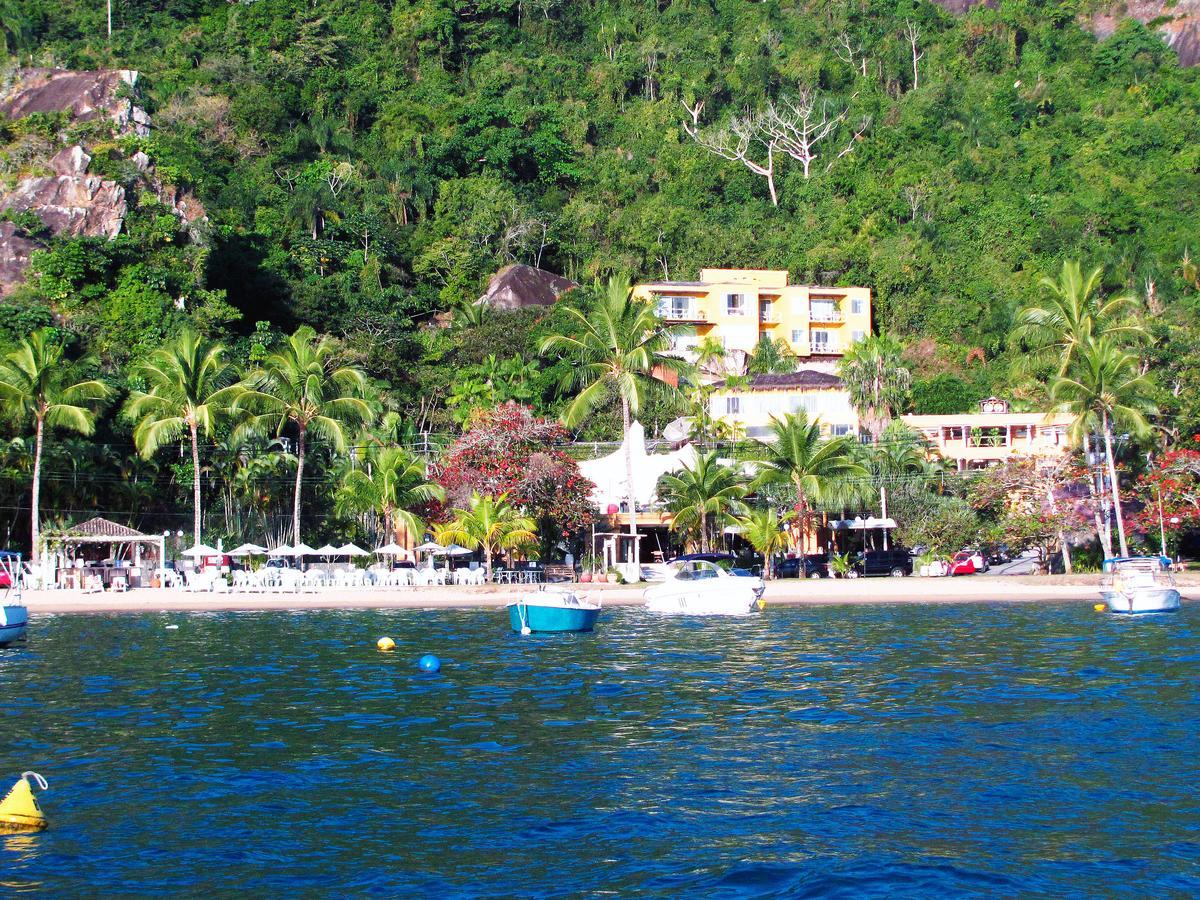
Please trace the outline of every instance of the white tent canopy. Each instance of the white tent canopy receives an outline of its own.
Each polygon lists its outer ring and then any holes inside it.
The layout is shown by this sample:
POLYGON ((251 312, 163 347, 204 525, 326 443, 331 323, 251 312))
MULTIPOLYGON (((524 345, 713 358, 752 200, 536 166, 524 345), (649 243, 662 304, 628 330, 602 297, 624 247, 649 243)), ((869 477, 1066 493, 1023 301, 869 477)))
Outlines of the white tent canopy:
POLYGON ((336 554, 354 557, 371 555, 365 550, 352 543, 348 543, 336 549, 336 554))
POLYGON ((891 529, 898 527, 893 518, 879 518, 870 516, 865 519, 861 518, 842 520, 837 520, 830 522, 830 528, 834 530, 858 530, 891 529))

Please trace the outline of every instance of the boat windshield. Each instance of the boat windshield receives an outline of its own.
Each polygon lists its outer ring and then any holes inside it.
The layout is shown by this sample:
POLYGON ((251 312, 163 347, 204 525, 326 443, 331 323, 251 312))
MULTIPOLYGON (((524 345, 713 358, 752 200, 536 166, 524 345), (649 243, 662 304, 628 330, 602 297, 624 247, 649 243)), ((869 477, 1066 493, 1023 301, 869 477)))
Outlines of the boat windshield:
POLYGON ((674 576, 677 580, 699 580, 719 577, 719 568, 709 561, 690 560, 673 564, 674 576))

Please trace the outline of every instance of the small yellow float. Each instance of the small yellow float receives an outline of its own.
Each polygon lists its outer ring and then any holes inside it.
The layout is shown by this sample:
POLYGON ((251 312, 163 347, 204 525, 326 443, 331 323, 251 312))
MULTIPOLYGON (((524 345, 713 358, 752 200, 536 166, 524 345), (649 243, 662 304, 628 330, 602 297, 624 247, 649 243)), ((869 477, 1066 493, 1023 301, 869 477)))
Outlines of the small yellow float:
POLYGON ((0 803, 0 834, 10 834, 41 831, 47 827, 48 823, 38 804, 31 787, 31 783, 36 785, 40 791, 48 789, 48 785, 45 779, 35 772, 25 771, 0 803))

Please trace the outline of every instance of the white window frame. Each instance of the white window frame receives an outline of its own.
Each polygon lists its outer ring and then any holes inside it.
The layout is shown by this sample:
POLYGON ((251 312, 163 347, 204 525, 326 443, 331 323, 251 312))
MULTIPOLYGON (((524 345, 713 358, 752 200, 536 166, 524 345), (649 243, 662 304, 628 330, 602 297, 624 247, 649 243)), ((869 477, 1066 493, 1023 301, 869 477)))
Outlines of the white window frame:
POLYGON ((864 312, 864 300, 860 298, 851 298, 851 314, 858 315, 862 315, 864 312))
POLYGON ((804 336, 805 332, 804 329, 793 329, 791 332, 791 342, 794 344, 800 344, 804 343, 804 336))
POLYGON ((740 397, 734 396, 725 397, 726 401, 725 415, 738 415, 741 413, 740 402, 740 397))
POLYGON ((730 293, 725 295, 725 314, 728 316, 745 316, 747 313, 747 299, 746 294, 730 293), (734 302, 736 298, 736 309, 734 302))

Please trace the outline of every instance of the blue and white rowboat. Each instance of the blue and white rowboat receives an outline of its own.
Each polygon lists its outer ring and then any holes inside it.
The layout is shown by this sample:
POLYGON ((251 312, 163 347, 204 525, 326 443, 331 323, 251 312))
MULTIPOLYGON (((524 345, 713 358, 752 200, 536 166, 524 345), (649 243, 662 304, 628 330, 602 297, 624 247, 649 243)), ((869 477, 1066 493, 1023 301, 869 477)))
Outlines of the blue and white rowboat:
POLYGON ((601 612, 601 605, 584 599, 568 588, 555 587, 529 592, 520 599, 507 604, 512 631, 524 634, 534 633, 585 632, 592 631, 601 612))
POLYGON ((9 604, 0 606, 0 648, 14 642, 23 639, 26 635, 28 616, 27 608, 22 605, 9 604))

